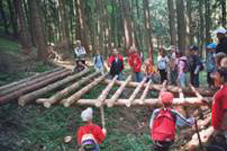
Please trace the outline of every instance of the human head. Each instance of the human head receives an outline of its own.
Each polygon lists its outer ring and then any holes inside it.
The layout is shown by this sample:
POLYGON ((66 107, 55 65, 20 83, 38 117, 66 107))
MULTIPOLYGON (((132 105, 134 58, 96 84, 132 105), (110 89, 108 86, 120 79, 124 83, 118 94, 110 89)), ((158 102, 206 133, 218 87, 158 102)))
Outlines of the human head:
POLYGON ((99 49, 98 51, 97 49, 96 54, 99 55, 100 53, 99 49))
POLYGON ((221 61, 225 56, 226 58, 226 54, 222 52, 218 53, 217 53, 215 58, 216 62, 216 66, 219 67, 221 66, 221 61))
POLYGON ((81 46, 81 41, 80 40, 76 40, 76 46, 81 46))
POLYGON ((183 53, 179 51, 176 52, 176 57, 179 58, 183 56, 183 53))
POLYGON ((88 122, 92 121, 93 115, 93 109, 89 107, 89 108, 86 109, 81 112, 81 118, 83 122, 88 122))
POLYGON ((225 37, 226 31, 225 29, 221 28, 219 29, 217 29, 216 32, 217 37, 219 41, 223 39, 225 37))
POLYGON ((113 50, 113 55, 116 56, 117 56, 119 52, 118 51, 115 47, 113 50))
POLYGON ((221 81, 220 79, 221 84, 227 83, 227 67, 222 67, 218 69, 218 71, 221 81))
POLYGON ((137 50, 135 46, 131 46, 129 50, 130 54, 135 53, 137 53, 137 50))
POLYGON ((173 95, 171 92, 166 92, 168 91, 164 92, 163 92, 160 94, 161 96, 160 95, 162 103, 164 107, 170 107, 172 104, 174 96, 173 95))
POLYGON ((220 60, 220 67, 227 67, 227 56, 226 56, 220 60))
POLYGON ((209 43, 211 44, 207 45, 206 50, 209 52, 215 52, 216 48, 216 43, 209 43))
POLYGON ((195 45, 191 45, 193 46, 190 46, 189 53, 193 54, 197 53, 198 49, 199 48, 195 45))

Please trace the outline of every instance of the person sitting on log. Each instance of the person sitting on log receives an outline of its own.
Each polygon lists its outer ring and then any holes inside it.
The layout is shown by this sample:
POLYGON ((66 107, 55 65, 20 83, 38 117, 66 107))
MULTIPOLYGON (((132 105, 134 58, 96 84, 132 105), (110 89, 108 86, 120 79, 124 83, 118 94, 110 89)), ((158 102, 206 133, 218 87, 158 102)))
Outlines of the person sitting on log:
POLYGON ((97 71, 95 72, 100 71, 102 74, 103 76, 104 72, 104 68, 105 66, 104 62, 104 58, 101 56, 100 51, 97 51, 97 52, 94 57, 93 61, 95 70, 97 71))
POLYGON ((136 82, 141 82, 143 80, 143 76, 141 72, 142 62, 138 53, 138 51, 135 47, 131 47, 129 51, 129 57, 128 62, 131 68, 132 74, 133 75, 136 82))
POLYGON ((176 126, 192 126, 194 123, 194 118, 189 118, 187 119, 183 117, 180 113, 172 109, 171 108, 172 102, 174 97, 172 93, 166 91, 162 91, 161 93, 160 91, 160 98, 163 105, 163 108, 157 109, 154 110, 150 120, 151 138, 152 142, 153 140, 153 146, 152 151, 168 151, 170 147, 174 142, 175 138, 176 126))
POLYGON ((84 126, 80 126, 77 132, 77 144, 79 145, 80 151, 100 151, 99 144, 106 139, 107 131, 106 129, 100 129, 102 128, 92 122, 93 115, 93 111, 92 108, 87 108, 86 110, 82 111, 81 116, 82 121, 84 122, 84 126))
POLYGON ((119 53, 117 49, 115 49, 117 48, 113 49, 113 55, 109 58, 108 63, 109 68, 110 66, 109 79, 111 79, 115 77, 115 75, 118 75, 118 80, 123 80, 123 77, 122 72, 124 68, 124 62, 123 58, 119 53))
POLYGON ((74 51, 74 55, 76 59, 76 62, 81 61, 82 61, 83 64, 87 63, 85 61, 86 53, 87 55, 85 48, 81 45, 81 41, 79 40, 77 40, 76 43, 76 47, 74 51))

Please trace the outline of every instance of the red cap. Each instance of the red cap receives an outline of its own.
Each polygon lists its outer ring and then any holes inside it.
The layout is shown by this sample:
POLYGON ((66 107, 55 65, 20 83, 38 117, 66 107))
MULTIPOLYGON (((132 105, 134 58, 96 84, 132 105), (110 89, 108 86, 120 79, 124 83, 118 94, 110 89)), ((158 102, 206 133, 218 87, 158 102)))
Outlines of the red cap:
POLYGON ((164 92, 162 93, 161 94, 161 98, 162 102, 165 107, 170 106, 172 105, 173 99, 174 97, 172 93, 168 92, 164 92))

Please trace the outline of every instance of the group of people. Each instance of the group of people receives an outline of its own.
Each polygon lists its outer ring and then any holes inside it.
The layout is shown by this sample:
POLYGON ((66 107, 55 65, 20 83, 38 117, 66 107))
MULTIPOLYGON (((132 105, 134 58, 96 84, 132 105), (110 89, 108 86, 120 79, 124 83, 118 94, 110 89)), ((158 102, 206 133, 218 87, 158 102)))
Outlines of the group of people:
MULTIPOLYGON (((206 62, 205 62, 207 73, 207 79, 209 86, 214 86, 219 87, 219 89, 214 96, 211 111, 211 126, 206 130, 204 135, 201 136, 203 140, 208 140, 217 136, 222 136, 225 141, 212 141, 209 143, 215 147, 207 147, 207 150, 217 150, 221 147, 221 150, 227 150, 227 144, 226 139, 227 135, 226 130, 227 132, 227 37, 225 37, 226 31, 221 29, 217 31, 218 44, 212 43, 206 46, 207 54, 206 62)), ((153 142, 152 151, 168 151, 170 147, 174 142, 176 133, 176 126, 193 126, 195 123, 195 118, 191 117, 187 118, 183 117, 179 112, 172 108, 172 104, 174 97, 174 95, 166 90, 162 90, 159 94, 159 98, 162 103, 162 108, 154 109, 149 124, 151 139, 153 142)), ((199 87, 199 72, 204 68, 201 59, 198 54, 198 48, 195 46, 190 47, 190 52, 188 56, 184 56, 182 53, 178 51, 176 47, 172 47, 170 52, 167 56, 164 51, 160 51, 157 61, 157 65, 161 78, 161 82, 167 79, 173 84, 178 84, 182 87, 186 87, 186 78, 185 76, 186 72, 190 72, 191 82, 195 87, 199 87)), ((98 144, 104 141, 107 135, 107 130, 100 127, 92 122, 92 109, 88 108, 81 113, 81 117, 84 123, 84 125, 80 127, 77 132, 77 143, 82 151, 100 151, 98 144)), ((142 65, 142 57, 135 47, 131 47, 129 53, 128 62, 134 76, 135 81, 139 82, 143 79, 141 71, 142 65)), ((119 54, 117 49, 113 49, 113 55, 109 57, 108 64, 110 68, 109 77, 112 78, 117 74, 119 79, 122 79, 122 71, 124 68, 124 58, 119 54)), ((151 59, 145 62, 145 76, 152 79, 156 73, 151 59)), ((98 52, 94 59, 94 65, 96 69, 103 71, 104 63, 103 59, 98 52)), ((192 147, 190 151, 194 151, 192 147)))

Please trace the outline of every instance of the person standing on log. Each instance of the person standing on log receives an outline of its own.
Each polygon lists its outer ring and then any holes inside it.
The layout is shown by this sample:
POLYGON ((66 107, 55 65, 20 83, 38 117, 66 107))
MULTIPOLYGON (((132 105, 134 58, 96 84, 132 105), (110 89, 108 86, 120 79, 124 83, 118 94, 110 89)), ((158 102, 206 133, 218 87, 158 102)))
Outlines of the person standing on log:
POLYGON ((77 65, 79 61, 83 61, 82 62, 85 66, 86 60, 85 62, 86 53, 87 55, 85 48, 81 45, 81 41, 79 40, 77 40, 76 43, 76 48, 74 50, 74 55, 76 59, 76 61, 77 65))
POLYGON ((97 51, 97 52, 94 57, 93 59, 94 67, 97 73, 99 70, 102 74, 103 76, 104 74, 104 66, 105 68, 104 59, 102 55, 101 57, 100 51, 97 51))
POLYGON ((170 147, 174 142, 175 138, 176 126, 181 126, 179 127, 186 126, 192 126, 194 123, 194 118, 189 118, 187 119, 183 117, 180 113, 172 109, 171 108, 172 102, 174 97, 172 93, 166 91, 162 91, 161 93, 160 91, 160 98, 163 105, 163 108, 157 109, 154 110, 152 114, 150 122, 151 136, 151 140, 153 141, 153 145, 151 151, 168 151, 170 147))
POLYGON ((141 72, 142 63, 142 59, 141 61, 138 51, 135 47, 131 47, 129 51, 129 57, 128 62, 131 68, 132 73, 136 82, 141 82, 143 78, 143 76, 141 72))
POLYGON ((166 79, 167 81, 167 72, 168 58, 166 57, 166 53, 161 49, 160 48, 159 53, 157 60, 157 67, 159 71, 161 78, 161 83, 163 83, 166 79))
POLYGON ((216 49, 216 53, 225 52, 223 53, 227 54, 227 36, 226 38, 227 31, 226 30, 221 28, 222 29, 217 29, 216 31, 218 42, 217 48, 216 49))
POLYGON ((115 75, 118 75, 118 80, 123 80, 123 77, 122 72, 124 68, 124 61, 122 56, 121 56, 116 48, 114 48, 113 51, 113 53, 111 57, 109 58, 108 63, 109 68, 110 66, 109 79, 111 79, 115 77, 115 75))
POLYGON ((82 121, 84 122, 84 125, 79 127, 78 131, 77 132, 77 144, 79 145, 80 149, 79 151, 100 151, 99 144, 106 139, 107 131, 106 129, 100 129, 102 128, 92 122, 93 115, 93 111, 92 108, 87 108, 86 110, 82 111, 81 116, 82 121))

